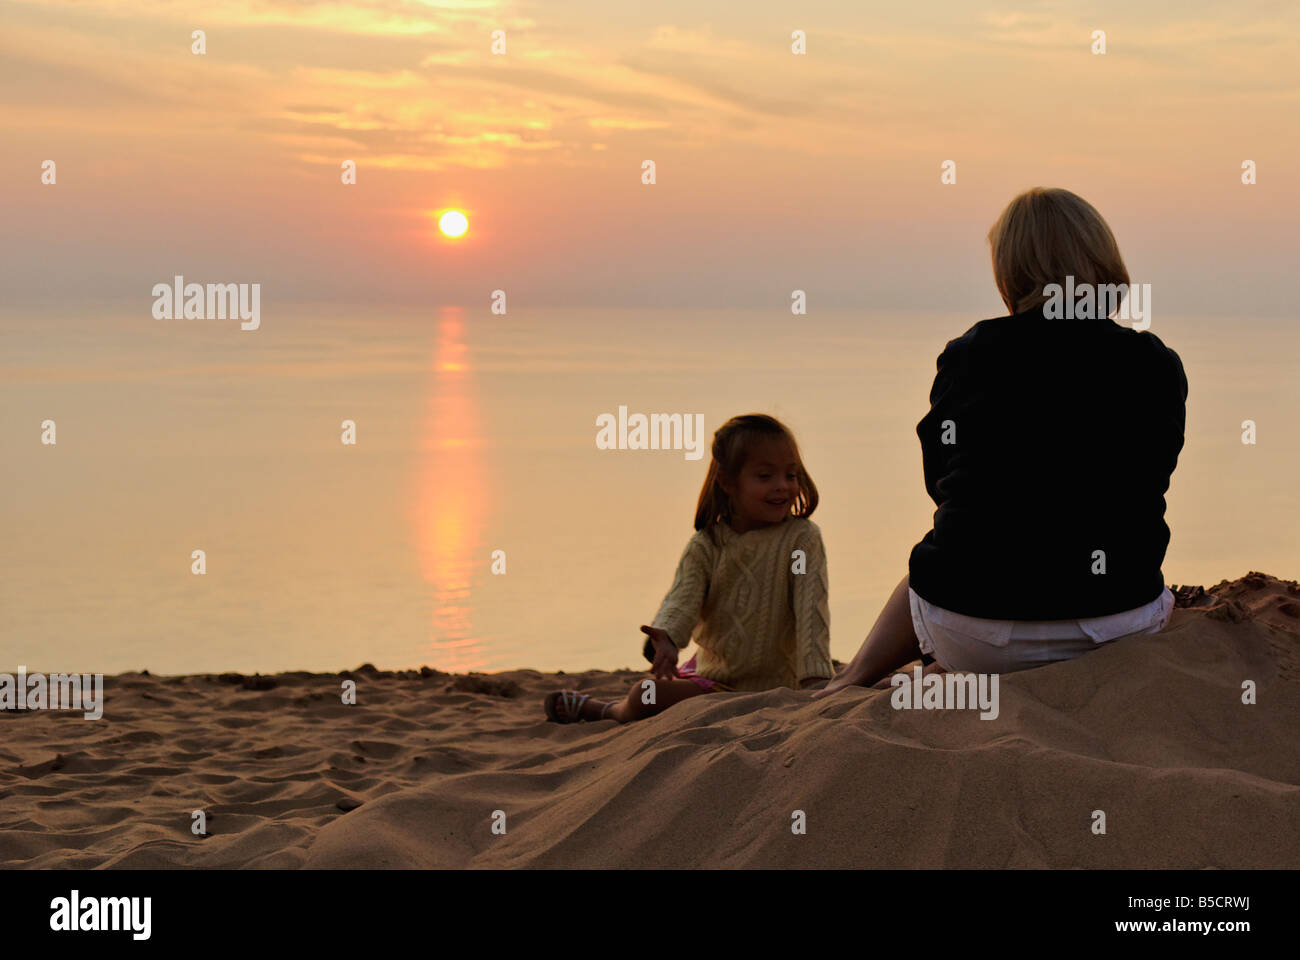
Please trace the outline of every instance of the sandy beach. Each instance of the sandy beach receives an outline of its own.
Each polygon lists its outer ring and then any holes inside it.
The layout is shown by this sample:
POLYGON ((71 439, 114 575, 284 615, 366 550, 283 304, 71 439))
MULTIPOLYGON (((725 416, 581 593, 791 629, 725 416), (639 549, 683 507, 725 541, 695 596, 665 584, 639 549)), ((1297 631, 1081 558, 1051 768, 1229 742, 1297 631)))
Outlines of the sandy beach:
POLYGON ((647 721, 621 727, 610 721, 563 726, 545 722, 539 705, 546 691, 572 686, 602 698, 622 695, 641 672, 446 674, 431 670, 164 677, 132 672, 107 679, 103 720, 50 711, 0 713, 0 864, 8 868, 921 867, 1183 868, 1295 867, 1300 855, 1300 585, 1253 573, 1205 590, 1182 587, 1170 627, 1158 635, 1121 640, 1080 659, 1001 677, 999 717, 982 721, 974 711, 895 711, 888 692, 854 689, 820 702, 794 690, 700 696, 647 721), (190 832, 195 810, 205 811, 207 836, 190 832), (357 705, 341 703, 342 686, 356 680, 357 705), (1243 682, 1255 682, 1257 704, 1242 704, 1243 682), (790 831, 795 810, 805 812, 807 833, 790 831), (1105 811, 1106 834, 1091 830, 1096 810, 1105 811))

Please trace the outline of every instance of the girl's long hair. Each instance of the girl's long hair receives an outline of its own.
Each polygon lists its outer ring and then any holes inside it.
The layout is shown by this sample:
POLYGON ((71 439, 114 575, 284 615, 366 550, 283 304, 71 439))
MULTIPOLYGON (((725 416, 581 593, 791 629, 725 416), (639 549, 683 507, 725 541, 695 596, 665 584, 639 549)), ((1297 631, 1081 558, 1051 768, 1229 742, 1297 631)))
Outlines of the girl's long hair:
POLYGON ((788 442, 797 466, 798 493, 791 507, 791 516, 808 517, 814 512, 819 500, 817 488, 804 467, 794 436, 786 426, 774 418, 764 414, 748 414, 731 418, 715 432, 711 449, 711 462, 698 500, 694 524, 696 531, 707 530, 716 538, 716 525, 732 520, 734 506, 720 484, 723 478, 735 483, 757 441, 772 439, 788 442))

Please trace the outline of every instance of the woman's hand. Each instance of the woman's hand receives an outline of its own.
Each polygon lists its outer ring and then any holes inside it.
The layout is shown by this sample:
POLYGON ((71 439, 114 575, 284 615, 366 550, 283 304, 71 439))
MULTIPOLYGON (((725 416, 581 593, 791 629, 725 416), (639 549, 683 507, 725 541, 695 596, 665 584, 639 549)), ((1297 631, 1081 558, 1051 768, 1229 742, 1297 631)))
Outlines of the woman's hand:
POLYGON ((863 678, 853 671, 851 664, 829 681, 827 685, 813 694, 813 699, 820 699, 831 696, 837 692, 850 686, 859 685, 863 682, 863 678))
POLYGON ((677 675, 676 667, 679 652, 677 647, 665 630, 656 627, 641 625, 640 630, 649 636, 654 645, 655 656, 651 669, 652 675, 658 679, 674 679, 677 675))

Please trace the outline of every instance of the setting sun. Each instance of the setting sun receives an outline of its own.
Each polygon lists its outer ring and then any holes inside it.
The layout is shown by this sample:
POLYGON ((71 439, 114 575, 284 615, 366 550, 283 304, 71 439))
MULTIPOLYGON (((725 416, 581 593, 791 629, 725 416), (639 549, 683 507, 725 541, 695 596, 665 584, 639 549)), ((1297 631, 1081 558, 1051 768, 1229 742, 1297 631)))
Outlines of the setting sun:
POLYGON ((468 221, 464 214, 460 211, 452 210, 444 213, 439 219, 439 228, 444 235, 450 237, 459 237, 467 231, 468 221))

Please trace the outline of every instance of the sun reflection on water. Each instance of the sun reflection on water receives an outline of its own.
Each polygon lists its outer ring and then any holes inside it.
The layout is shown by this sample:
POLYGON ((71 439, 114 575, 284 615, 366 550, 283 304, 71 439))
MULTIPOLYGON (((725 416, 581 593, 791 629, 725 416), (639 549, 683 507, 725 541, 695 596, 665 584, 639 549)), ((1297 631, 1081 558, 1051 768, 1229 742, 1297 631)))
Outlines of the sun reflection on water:
POLYGON ((431 585, 431 633, 428 646, 430 666, 455 673, 481 669, 487 664, 483 639, 475 634, 471 599, 475 585, 487 571, 489 558, 482 544, 483 524, 488 508, 482 448, 481 420, 466 337, 464 310, 455 306, 440 310, 437 339, 431 364, 432 375, 417 506, 417 540, 422 577, 431 585))

